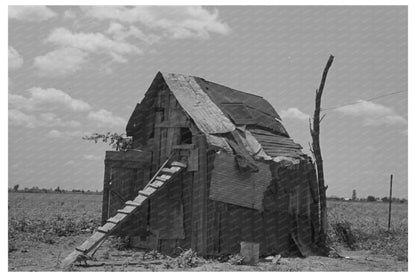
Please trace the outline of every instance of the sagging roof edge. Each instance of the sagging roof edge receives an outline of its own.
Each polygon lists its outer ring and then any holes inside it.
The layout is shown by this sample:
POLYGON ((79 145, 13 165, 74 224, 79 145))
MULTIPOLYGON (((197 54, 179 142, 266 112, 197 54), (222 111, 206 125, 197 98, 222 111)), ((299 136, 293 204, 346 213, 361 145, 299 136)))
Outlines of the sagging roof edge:
MULTIPOLYGON (((164 73, 159 71, 156 75, 145 94, 145 98, 147 94, 151 92, 153 88, 163 81, 169 89, 175 96, 179 104, 192 120, 199 130, 205 134, 208 144, 219 148, 227 152, 231 152, 233 151, 230 145, 224 135, 229 134, 238 128, 234 123, 229 120, 228 116, 224 114, 217 104, 213 102, 209 95, 203 90, 195 80, 195 78, 201 79, 206 82, 209 82, 199 77, 187 76, 180 74, 164 73), (221 126, 217 130, 216 127, 218 126, 210 124, 218 122, 204 122, 208 124, 198 124, 202 114, 197 112, 193 107, 186 107, 188 103, 181 93, 184 88, 188 88, 188 93, 192 92, 197 96, 202 96, 204 101, 203 105, 207 104, 212 110, 207 109, 206 113, 214 113, 214 116, 226 122, 225 126, 221 126), (177 82, 175 85, 172 81, 172 79, 177 82)), ((274 161, 278 163, 284 162, 288 162, 295 165, 305 154, 301 155, 297 158, 283 156, 277 156, 273 157, 267 154, 261 145, 247 129, 245 135, 250 137, 250 142, 245 141, 247 140, 241 136, 240 136, 243 140, 245 149, 255 160, 274 161), (253 146, 253 143, 258 145, 259 147, 258 151, 254 151, 248 147, 253 146)), ((126 127, 127 134, 129 135, 129 127, 131 128, 135 113, 141 105, 138 103, 126 127)), ((246 93, 245 94, 263 99, 274 110, 272 106, 260 96, 246 93)), ((236 92, 242 93, 240 90, 236 92)), ((203 109, 205 106, 201 106, 203 109)))

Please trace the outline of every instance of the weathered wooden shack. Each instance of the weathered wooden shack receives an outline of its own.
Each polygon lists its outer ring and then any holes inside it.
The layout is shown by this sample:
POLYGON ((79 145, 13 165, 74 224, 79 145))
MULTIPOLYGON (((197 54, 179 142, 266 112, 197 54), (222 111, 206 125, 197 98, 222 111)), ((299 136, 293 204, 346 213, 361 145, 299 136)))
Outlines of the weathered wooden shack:
POLYGON ((154 195, 136 218, 124 223, 132 236, 136 235, 148 241, 144 236, 153 236, 158 240, 157 247, 160 251, 171 251, 176 247, 191 248, 202 254, 234 253, 239 251, 240 241, 259 242, 261 254, 278 253, 289 249, 294 239, 303 244, 314 243, 318 233, 318 196, 315 171, 310 159, 301 150, 301 146, 293 142, 285 129, 279 116, 270 104, 261 97, 236 90, 192 76, 158 73, 142 100, 136 107, 127 124, 127 135, 133 137, 133 148, 142 151, 108 152, 106 158, 106 173, 103 204, 103 223, 121 207, 125 201, 133 199, 165 161, 172 155, 187 164, 187 169, 154 195))
POLYGON ((141 102, 137 104, 126 126, 127 135, 132 137, 133 149, 126 151, 110 151, 106 152, 102 221, 104 225, 90 242, 76 250, 85 253, 102 237, 111 233, 129 237, 134 246, 149 247, 165 253, 175 252, 178 247, 184 249, 191 248, 203 255, 219 255, 239 252, 241 241, 260 243, 260 255, 276 254, 291 251, 299 251, 305 255, 315 248, 319 231, 319 196, 315 168, 310 158, 302 152, 301 146, 292 140, 283 125, 280 117, 271 105, 262 97, 232 89, 197 77, 158 72, 141 102), (136 207, 127 211, 128 205, 136 207))

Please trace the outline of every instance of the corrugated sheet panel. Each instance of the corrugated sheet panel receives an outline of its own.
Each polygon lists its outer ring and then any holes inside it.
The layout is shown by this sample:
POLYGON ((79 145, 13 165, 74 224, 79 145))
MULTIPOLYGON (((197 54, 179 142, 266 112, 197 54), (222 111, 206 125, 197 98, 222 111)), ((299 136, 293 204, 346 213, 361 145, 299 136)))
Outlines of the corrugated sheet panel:
POLYGON ((241 103, 224 103, 221 105, 223 109, 222 109, 233 121, 236 125, 256 124, 256 121, 249 111, 247 106, 245 104, 241 103))
POLYGON ((235 127, 233 123, 229 119, 221 110, 200 87, 193 77, 185 76, 180 74, 162 73, 164 79, 169 88, 175 96, 177 100, 184 110, 188 113, 200 130, 207 134, 226 133, 233 131, 235 127))
POLYGON ((262 146, 264 150, 268 155, 273 157, 282 156, 297 158, 301 158, 302 155, 304 155, 301 150, 302 149, 301 145, 294 142, 291 138, 278 135, 264 130, 258 129, 250 129, 249 130, 252 134, 262 146))
POLYGON ((214 83, 198 77, 194 77, 194 78, 201 88, 224 113, 229 114, 236 124, 252 124, 264 127, 279 133, 284 136, 289 136, 283 125, 275 119, 281 119, 269 102, 260 96, 255 95, 236 90, 219 84, 214 83), (238 108, 237 104, 244 105, 245 109, 238 108), (246 110, 250 115, 244 115, 246 110))
POLYGON ((263 196, 264 192, 270 184, 271 178, 271 172, 269 166, 264 163, 255 163, 259 169, 257 173, 247 171, 245 172, 240 171, 236 166, 234 155, 222 152, 217 154, 214 163, 214 169, 212 172, 209 198, 213 200, 259 210, 263 210, 263 196))

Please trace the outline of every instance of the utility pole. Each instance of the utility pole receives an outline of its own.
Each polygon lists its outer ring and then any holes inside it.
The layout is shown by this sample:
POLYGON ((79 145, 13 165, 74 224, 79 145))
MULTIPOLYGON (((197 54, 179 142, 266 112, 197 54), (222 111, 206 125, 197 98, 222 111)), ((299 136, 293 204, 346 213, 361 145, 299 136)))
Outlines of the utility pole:
POLYGON ((313 127, 311 126, 311 122, 309 122, 310 126, 310 131, 312 138, 312 152, 315 158, 317 173, 317 178, 319 190, 320 216, 320 229, 319 236, 320 244, 324 247, 326 247, 327 227, 327 216, 326 193, 327 187, 325 186, 324 181, 323 162, 320 145, 320 123, 324 116, 321 118, 320 114, 321 108, 321 99, 326 80, 327 75, 330 68, 334 59, 334 55, 330 55, 324 70, 322 76, 321 82, 318 90, 316 90, 315 107, 313 122, 313 127))
POLYGON ((393 178, 393 174, 391 174, 390 177, 390 189, 389 204, 389 208, 388 225, 388 232, 390 231, 391 221, 391 212, 392 196, 392 188, 393 178))

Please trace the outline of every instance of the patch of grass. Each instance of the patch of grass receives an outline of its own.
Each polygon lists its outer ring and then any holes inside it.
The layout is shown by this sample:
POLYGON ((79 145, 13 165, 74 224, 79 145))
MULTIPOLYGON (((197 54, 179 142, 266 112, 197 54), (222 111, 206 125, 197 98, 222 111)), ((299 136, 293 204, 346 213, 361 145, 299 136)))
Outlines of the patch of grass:
POLYGON ((390 232, 387 231, 388 219, 388 204, 376 202, 350 202, 328 201, 328 235, 331 242, 335 245, 339 245, 347 247, 351 249, 369 250, 375 254, 391 255, 396 257, 400 260, 407 261, 408 257, 408 216, 407 204, 392 204, 392 220, 390 232))
POLYGON ((10 250, 16 248, 14 241, 22 241, 41 242, 49 244, 54 244, 58 237, 63 237, 81 234, 82 233, 91 233, 93 229, 99 226, 99 221, 101 209, 101 196, 97 195, 67 194, 16 193, 9 193, 8 234, 10 250))

